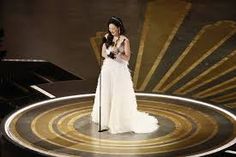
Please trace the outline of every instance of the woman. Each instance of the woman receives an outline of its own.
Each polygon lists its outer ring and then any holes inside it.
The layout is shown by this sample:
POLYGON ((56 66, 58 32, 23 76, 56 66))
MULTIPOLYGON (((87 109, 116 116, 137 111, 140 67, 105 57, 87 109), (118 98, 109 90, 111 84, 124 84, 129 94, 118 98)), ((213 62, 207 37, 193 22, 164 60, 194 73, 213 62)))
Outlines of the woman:
POLYGON ((119 17, 112 16, 109 20, 107 25, 108 27, 108 32, 105 36, 103 40, 102 49, 102 55, 105 59, 103 63, 99 77, 94 100, 93 109, 91 114, 92 122, 99 123, 99 118, 100 114, 99 109, 100 97, 101 95, 101 129, 108 129, 109 132, 114 134, 119 133, 128 132, 143 133, 147 133, 155 131, 158 127, 158 123, 157 119, 143 112, 137 111, 137 105, 135 93, 133 88, 133 84, 131 75, 128 66, 129 61, 131 52, 130 47, 129 39, 125 35, 125 29, 122 21, 119 17))

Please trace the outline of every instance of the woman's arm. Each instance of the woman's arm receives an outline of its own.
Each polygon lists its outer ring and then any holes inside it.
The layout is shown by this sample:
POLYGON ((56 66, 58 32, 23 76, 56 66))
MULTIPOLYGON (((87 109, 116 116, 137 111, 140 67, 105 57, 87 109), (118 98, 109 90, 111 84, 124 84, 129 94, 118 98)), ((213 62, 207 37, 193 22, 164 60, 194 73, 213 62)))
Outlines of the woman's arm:
POLYGON ((107 58, 109 56, 107 56, 105 43, 103 43, 102 48, 102 57, 107 58))
POLYGON ((126 39, 125 42, 124 48, 124 52, 120 54, 120 57, 125 60, 128 61, 129 61, 131 53, 130 48, 130 44, 128 39, 126 39))
POLYGON ((105 43, 107 39, 108 35, 108 33, 106 33, 103 38, 102 51, 102 57, 107 58, 108 58, 106 51, 106 47, 105 43))

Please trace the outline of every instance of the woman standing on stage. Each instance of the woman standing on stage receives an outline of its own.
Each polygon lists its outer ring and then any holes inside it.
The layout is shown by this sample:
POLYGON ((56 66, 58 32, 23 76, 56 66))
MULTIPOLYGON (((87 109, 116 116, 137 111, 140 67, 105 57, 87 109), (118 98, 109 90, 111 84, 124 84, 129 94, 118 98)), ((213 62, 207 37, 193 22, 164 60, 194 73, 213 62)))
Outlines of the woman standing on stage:
POLYGON ((125 29, 122 21, 119 17, 113 16, 108 20, 107 27, 109 28, 107 33, 104 37, 102 47, 102 56, 105 58, 102 65, 100 74, 98 80, 91 117, 93 122, 99 123, 99 118, 100 114, 99 109, 100 97, 101 95, 101 117, 100 121, 102 129, 107 129, 111 133, 115 134, 116 133, 130 132, 141 133, 148 133, 157 130, 158 126, 158 121, 155 117, 151 116, 147 113, 138 111, 136 98, 133 86, 132 78, 128 67, 129 61, 131 55, 129 39, 125 35, 125 29))

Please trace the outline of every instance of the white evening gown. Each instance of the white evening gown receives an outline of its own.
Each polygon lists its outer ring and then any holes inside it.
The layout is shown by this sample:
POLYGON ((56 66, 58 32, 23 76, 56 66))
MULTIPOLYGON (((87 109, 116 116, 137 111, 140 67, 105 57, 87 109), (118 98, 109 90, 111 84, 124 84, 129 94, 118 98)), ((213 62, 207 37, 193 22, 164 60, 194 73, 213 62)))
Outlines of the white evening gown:
POLYGON ((114 60, 110 58, 106 58, 103 62, 100 75, 99 76, 95 95, 93 107, 91 115, 92 121, 99 124, 99 112, 100 82, 100 77, 102 74, 101 91, 101 124, 102 128, 108 128, 108 131, 113 134, 126 132, 145 133, 149 133, 157 130, 158 126, 158 120, 154 117, 145 112, 141 112, 137 110, 137 105, 135 93, 133 88, 133 84, 131 75, 128 66, 128 62, 120 58, 114 60))

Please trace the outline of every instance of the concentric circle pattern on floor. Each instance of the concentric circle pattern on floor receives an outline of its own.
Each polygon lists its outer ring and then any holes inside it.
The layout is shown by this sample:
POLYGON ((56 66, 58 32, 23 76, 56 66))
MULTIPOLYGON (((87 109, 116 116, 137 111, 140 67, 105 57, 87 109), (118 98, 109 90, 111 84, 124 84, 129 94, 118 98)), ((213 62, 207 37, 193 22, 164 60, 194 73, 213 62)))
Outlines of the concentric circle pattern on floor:
POLYGON ((112 156, 158 156, 162 157, 167 156, 192 156, 197 155, 199 156, 209 154, 223 149, 231 145, 235 142, 236 129, 235 116, 222 109, 209 104, 182 98, 153 94, 152 95, 137 93, 138 105, 138 109, 151 114, 158 118, 160 127, 156 132, 145 134, 124 133, 120 134, 110 134, 108 131, 100 133, 98 131, 98 125, 91 122, 90 114, 92 109, 94 95, 90 94, 59 98, 30 105, 16 112, 10 116, 6 122, 5 130, 10 138, 17 143, 25 147, 44 154, 56 156, 99 156, 103 157, 112 156))

